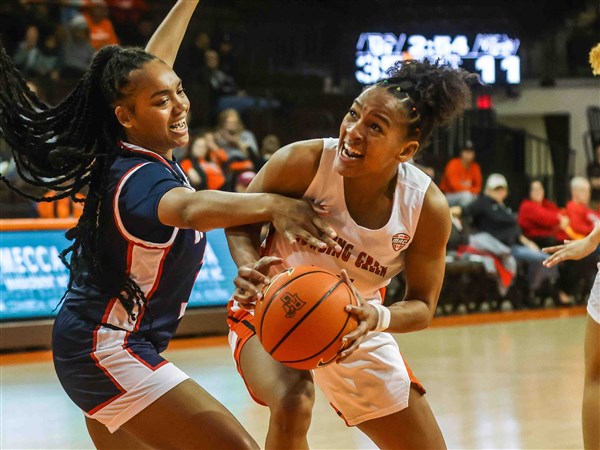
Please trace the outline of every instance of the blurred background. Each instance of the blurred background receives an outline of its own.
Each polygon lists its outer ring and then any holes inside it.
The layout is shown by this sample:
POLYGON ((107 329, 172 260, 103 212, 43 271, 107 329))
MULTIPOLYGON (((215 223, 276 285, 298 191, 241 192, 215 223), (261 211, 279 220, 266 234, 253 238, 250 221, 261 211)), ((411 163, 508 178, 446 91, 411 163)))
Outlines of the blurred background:
MULTIPOLYGON (((395 60, 430 58, 477 73, 482 83, 473 87, 473 104, 463 118, 436 132, 429 146, 421 150, 416 162, 440 184, 449 162, 470 148, 481 171, 483 183, 492 172, 504 175, 509 194, 504 202, 516 212, 529 195, 531 180, 541 180, 546 198, 563 209, 573 199, 572 180, 577 177, 588 179, 590 221, 600 220, 600 77, 593 77, 588 53, 600 40, 600 5, 597 0, 400 0, 203 0, 191 21, 175 67, 191 100, 189 147, 175 152, 196 189, 220 189, 243 192, 258 170, 278 148, 295 140, 337 136, 341 119, 362 88, 380 78, 395 60)), ((99 48, 112 44, 143 46, 174 3, 170 0, 3 0, 0 4, 0 42, 36 91, 47 103, 56 104, 70 92, 99 48)), ((17 301, 35 306, 40 297, 22 292, 32 282, 20 275, 29 270, 48 268, 55 278, 38 282, 57 289, 49 298, 55 303, 66 282, 55 257, 62 244, 31 248, 39 257, 38 266, 24 256, 21 238, 3 227, 3 319, 28 317, 8 314, 17 301)), ((69 201, 38 205, 19 197, 1 185, 0 190, 0 219, 44 218, 75 219, 81 214, 81 204, 69 201)), ((222 268, 223 255, 217 250, 214 263, 219 301, 226 301, 230 269, 222 268)), ((14 182, 19 183, 10 151, 0 139, 0 172, 14 182)), ((52 309, 45 305, 41 316, 48 316, 52 309)), ((483 194, 481 183, 475 195, 483 194)))

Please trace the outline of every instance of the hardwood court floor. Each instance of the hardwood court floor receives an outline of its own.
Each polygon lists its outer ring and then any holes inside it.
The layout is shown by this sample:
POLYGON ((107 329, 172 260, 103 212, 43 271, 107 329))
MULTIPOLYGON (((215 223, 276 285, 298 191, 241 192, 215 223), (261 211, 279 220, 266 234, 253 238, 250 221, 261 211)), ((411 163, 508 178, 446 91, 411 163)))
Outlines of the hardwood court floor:
MULTIPOLYGON (((405 358, 428 390, 427 398, 440 424, 450 449, 581 449, 580 409, 583 381, 583 339, 585 318, 583 307, 548 312, 484 314, 453 318, 437 318, 429 330, 397 337, 405 358)), ((92 447, 84 426, 82 415, 63 392, 54 374, 49 352, 0 355, 0 417, 0 449, 80 449, 92 447)), ((262 446, 268 417, 267 409, 253 403, 235 369, 224 337, 175 340, 166 356, 196 380, 231 410, 262 446)), ((319 392, 308 441, 313 449, 372 449, 374 445, 356 429, 345 427, 319 392)))

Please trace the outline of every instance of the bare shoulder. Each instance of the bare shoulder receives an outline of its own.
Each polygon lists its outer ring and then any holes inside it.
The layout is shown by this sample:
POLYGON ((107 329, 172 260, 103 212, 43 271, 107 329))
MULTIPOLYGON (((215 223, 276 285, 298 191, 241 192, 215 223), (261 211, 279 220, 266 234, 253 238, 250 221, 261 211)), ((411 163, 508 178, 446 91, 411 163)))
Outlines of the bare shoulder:
POLYGON ((426 192, 424 201, 423 206, 423 212, 436 216, 450 217, 450 211, 447 200, 445 196, 434 182, 431 182, 426 192))
POLYGON ((251 184, 248 192, 268 192, 297 197, 301 197, 310 185, 318 169, 323 149, 323 139, 314 139, 313 140, 299 141, 285 146, 276 152, 258 174, 251 184))
POLYGON ((435 183, 431 182, 426 192, 417 229, 416 238, 419 237, 431 243, 439 243, 443 240, 443 245, 445 246, 449 237, 451 226, 451 216, 448 204, 445 196, 435 183))

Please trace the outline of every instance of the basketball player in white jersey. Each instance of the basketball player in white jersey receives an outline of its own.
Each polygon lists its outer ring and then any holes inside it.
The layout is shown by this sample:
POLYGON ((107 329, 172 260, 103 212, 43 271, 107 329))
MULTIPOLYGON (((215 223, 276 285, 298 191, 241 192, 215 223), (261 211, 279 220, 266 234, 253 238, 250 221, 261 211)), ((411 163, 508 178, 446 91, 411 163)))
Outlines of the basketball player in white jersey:
POLYGON ((444 438, 424 396, 425 391, 405 363, 395 340, 389 333, 404 333, 425 329, 433 318, 444 276, 446 244, 451 226, 449 208, 444 196, 427 175, 408 162, 428 139, 436 126, 458 116, 469 103, 469 82, 476 78, 467 72, 427 62, 408 61, 399 63, 389 72, 389 78, 365 89, 354 101, 341 123, 339 138, 296 142, 277 151, 249 186, 250 192, 270 192, 308 199, 328 211, 327 222, 337 233, 338 248, 321 250, 304 243, 291 244, 276 233, 267 239, 266 257, 259 258, 259 228, 247 227, 227 230, 230 248, 239 270, 235 283, 237 288, 229 307, 230 340, 238 369, 255 401, 270 407, 271 413, 265 448, 309 448, 306 436, 310 423, 316 382, 348 426, 357 426, 381 448, 445 448, 444 438), (360 319, 358 328, 344 337, 348 344, 337 362, 310 372, 292 369, 271 359, 254 334, 251 309, 269 275, 295 265, 315 265, 340 274, 355 291, 362 306, 346 308, 360 319), (381 291, 401 270, 406 274, 406 295, 388 308, 383 306, 381 291))
MULTIPOLYGON (((600 272, 599 270, 591 290, 587 306, 587 317, 584 348, 585 358, 585 370, 584 389, 582 409, 582 419, 584 446, 587 450, 600 449, 600 272)), ((600 244, 600 224, 585 238, 580 240, 570 241, 562 245, 542 249, 544 252, 553 253, 543 264, 547 267, 551 267, 565 260, 579 260, 597 250, 600 244)), ((600 269, 600 262, 597 267, 600 269)))

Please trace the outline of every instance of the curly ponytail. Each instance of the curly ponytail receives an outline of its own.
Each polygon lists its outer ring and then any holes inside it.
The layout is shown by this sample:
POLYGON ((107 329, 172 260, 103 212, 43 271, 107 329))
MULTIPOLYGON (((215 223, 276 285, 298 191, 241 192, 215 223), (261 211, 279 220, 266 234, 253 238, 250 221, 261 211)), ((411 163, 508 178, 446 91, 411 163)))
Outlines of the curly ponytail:
POLYGON ((422 145, 428 142, 435 127, 446 124, 451 120, 461 114, 470 104, 471 95, 470 86, 478 81, 478 76, 461 69, 455 69, 437 62, 408 60, 396 62, 388 71, 388 78, 378 82, 374 86, 386 89, 399 99, 405 110, 408 120, 409 137, 419 140, 422 145))

